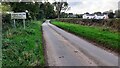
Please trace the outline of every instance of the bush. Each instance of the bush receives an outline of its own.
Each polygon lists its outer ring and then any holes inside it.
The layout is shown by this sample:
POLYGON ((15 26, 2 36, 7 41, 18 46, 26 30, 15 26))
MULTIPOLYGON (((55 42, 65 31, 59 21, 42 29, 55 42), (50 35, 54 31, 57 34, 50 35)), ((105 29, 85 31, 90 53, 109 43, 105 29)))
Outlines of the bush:
POLYGON ((41 25, 42 25, 41 21, 31 21, 33 22, 29 22, 29 24, 25 24, 29 26, 26 26, 26 29, 23 29, 23 25, 22 27, 18 27, 15 29, 12 27, 11 29, 10 26, 8 30, 4 30, 3 28, 4 32, 2 35, 3 38, 2 39, 2 65, 4 67, 9 66, 13 67, 14 66, 26 66, 24 67, 29 66, 43 66, 44 64, 43 48, 42 43, 42 32, 41 25))
POLYGON ((11 25, 11 19, 10 14, 2 14, 2 28, 5 30, 9 29, 9 27, 13 27, 11 25))

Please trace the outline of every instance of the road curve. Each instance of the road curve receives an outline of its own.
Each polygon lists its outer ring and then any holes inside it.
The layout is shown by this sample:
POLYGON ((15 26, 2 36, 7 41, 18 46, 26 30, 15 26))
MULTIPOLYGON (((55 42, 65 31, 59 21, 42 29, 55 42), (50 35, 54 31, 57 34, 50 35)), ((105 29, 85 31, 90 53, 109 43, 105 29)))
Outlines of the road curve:
POLYGON ((48 19, 46 22, 42 24, 43 30, 43 35, 46 43, 45 48, 46 46, 46 52, 48 64, 50 66, 118 66, 118 57, 114 55, 113 54, 106 51, 86 41, 76 36, 61 29, 49 23, 48 19))

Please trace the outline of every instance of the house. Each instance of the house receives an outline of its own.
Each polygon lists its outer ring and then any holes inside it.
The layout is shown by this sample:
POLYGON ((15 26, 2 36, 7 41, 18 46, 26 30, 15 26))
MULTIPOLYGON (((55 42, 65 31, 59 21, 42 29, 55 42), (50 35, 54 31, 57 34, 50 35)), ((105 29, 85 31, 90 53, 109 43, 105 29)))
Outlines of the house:
POLYGON ((93 14, 84 14, 83 17, 83 19, 94 19, 95 15, 93 14))
POLYGON ((108 15, 106 14, 84 14, 83 17, 83 19, 108 19, 108 15))
POLYGON ((100 14, 96 15, 95 13, 95 19, 108 19, 108 15, 106 14, 100 14))

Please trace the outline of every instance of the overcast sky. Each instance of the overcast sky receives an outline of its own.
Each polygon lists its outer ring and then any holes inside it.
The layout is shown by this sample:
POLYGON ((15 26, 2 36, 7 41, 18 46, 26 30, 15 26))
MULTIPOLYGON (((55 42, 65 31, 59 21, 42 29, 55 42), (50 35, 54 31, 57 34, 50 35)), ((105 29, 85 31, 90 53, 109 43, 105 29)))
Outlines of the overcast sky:
MULTIPOLYGON (((118 9, 118 3, 120 0, 63 0, 63 1, 67 1, 70 7, 71 7, 69 11, 66 12, 69 13, 76 13, 74 14, 78 13, 76 14, 82 14, 87 12, 92 13, 100 11, 101 12, 112 10, 114 11, 118 9)), ((52 2, 51 3, 55 1, 60 1, 62 0, 48 0, 48 2, 52 2)), ((46 1, 44 0, 33 0, 36 1, 46 1)), ((26 0, 24 1, 28 1, 30 0, 26 0)))
MULTIPOLYGON (((81 14, 86 12, 93 13, 98 11, 102 12, 111 10, 115 10, 118 9, 118 3, 120 0, 65 0, 70 4, 68 5, 72 8, 68 11, 66 12, 69 13, 76 13, 81 14)), ((47 0, 50 1, 52 0, 47 0)))

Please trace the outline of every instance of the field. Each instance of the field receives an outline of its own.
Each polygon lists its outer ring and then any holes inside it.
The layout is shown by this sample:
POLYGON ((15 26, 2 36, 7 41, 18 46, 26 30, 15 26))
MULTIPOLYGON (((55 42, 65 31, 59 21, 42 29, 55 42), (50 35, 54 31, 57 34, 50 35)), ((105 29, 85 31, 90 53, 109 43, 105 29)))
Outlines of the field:
POLYGON ((98 27, 89 26, 83 25, 85 26, 82 25, 69 23, 65 22, 54 21, 51 23, 63 29, 68 31, 69 32, 70 32, 79 36, 87 39, 91 41, 92 39, 92 41, 97 43, 98 44, 99 44, 104 47, 111 49, 114 51, 118 51, 119 48, 120 50, 120 41, 119 43, 120 39, 119 40, 120 33, 118 32, 112 32, 107 29, 105 29, 98 27))
POLYGON ((42 45, 42 34, 41 23, 42 25, 41 21, 30 21, 32 22, 28 22, 26 25, 26 29, 23 29, 23 26, 15 28, 10 28, 7 30, 3 31, 2 49, 3 52, 2 53, 3 57, 2 62, 3 67, 6 66, 43 66, 44 64, 43 46, 42 45))

